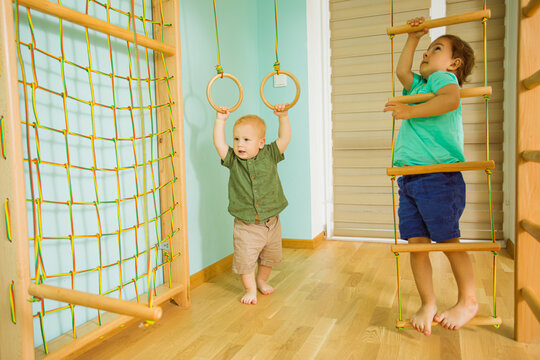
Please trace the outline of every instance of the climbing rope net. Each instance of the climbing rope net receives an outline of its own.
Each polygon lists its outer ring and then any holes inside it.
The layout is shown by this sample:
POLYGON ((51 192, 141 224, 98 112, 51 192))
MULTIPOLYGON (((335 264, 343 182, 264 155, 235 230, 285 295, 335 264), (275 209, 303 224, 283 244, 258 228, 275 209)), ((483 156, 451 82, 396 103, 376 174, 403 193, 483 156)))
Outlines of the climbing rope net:
MULTIPOLYGON (((171 25, 163 23, 163 17, 154 20, 147 15, 152 13, 151 1, 113 1, 123 8, 112 6, 109 0, 64 1, 71 8, 130 30, 136 40, 131 43, 28 9, 15 0, 14 11, 25 169, 28 222, 32 283, 49 284, 127 300, 135 299, 150 306, 157 287, 170 272, 171 261, 181 253, 169 248, 169 241, 180 229, 180 224, 174 223, 172 214, 178 199, 160 199, 161 191, 170 187, 179 180, 174 173, 173 121, 170 76, 155 78, 154 62, 162 62, 166 68, 164 54, 137 47, 136 33, 152 37, 153 28, 163 29, 171 25), (160 178, 159 164, 169 162, 173 170, 171 178, 160 178), (168 89, 169 102, 157 103, 156 86, 168 89), (167 126, 158 129, 157 114, 170 118, 167 126), (165 153, 158 150, 158 142, 168 142, 172 151, 165 153), (170 216, 170 228, 162 229, 161 220, 170 216), (173 205, 164 208, 164 203, 173 205)), ((102 311, 33 297, 33 313, 36 345, 42 343, 47 353, 47 339, 61 335, 55 332, 59 323, 62 333, 72 331, 73 337, 77 338, 77 327, 95 317, 101 326, 102 311)))

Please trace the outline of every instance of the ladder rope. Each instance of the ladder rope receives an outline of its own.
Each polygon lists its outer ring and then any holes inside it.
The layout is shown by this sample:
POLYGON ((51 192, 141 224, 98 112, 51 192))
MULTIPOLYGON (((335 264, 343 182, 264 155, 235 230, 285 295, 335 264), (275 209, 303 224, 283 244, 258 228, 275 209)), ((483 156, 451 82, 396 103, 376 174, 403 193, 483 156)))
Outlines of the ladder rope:
MULTIPOLYGON (((400 258, 399 253, 394 253, 396 262, 398 297, 398 302, 399 320, 403 321, 402 305, 401 290, 400 267, 400 258)), ((395 187, 396 176, 391 176, 393 212, 392 210, 393 218, 394 239, 396 246, 398 242, 397 235, 397 217, 395 199, 396 198, 395 187)), ((394 64, 395 60, 394 39, 395 35, 390 35, 391 47, 391 60, 392 92, 392 96, 395 97, 395 68, 394 64)), ((394 152, 396 136, 395 135, 395 129, 396 121, 394 115, 392 118, 392 134, 391 157, 391 167, 394 167, 394 152)), ((394 21, 394 11, 393 0, 390 0, 391 10, 391 24, 393 27, 394 21)))
POLYGON ((277 73, 279 76, 280 66, 278 50, 278 25, 277 6, 277 0, 274 0, 274 5, 275 31, 275 44, 276 60, 274 64, 274 69, 277 73))
POLYGON ((222 79, 223 77, 223 68, 221 64, 220 57, 220 50, 219 43, 218 28, 217 15, 216 4, 215 0, 213 0, 214 13, 215 27, 216 39, 217 53, 218 65, 216 65, 216 70, 218 74, 221 74, 222 79))
MULTIPOLYGON (((490 169, 485 169, 487 176, 489 201, 491 240, 495 244, 495 237, 491 177, 492 173, 490 169)), ((490 152, 489 143, 489 95, 483 95, 484 101, 484 115, 486 139, 486 161, 490 161, 489 152, 490 152)), ((487 19, 486 17, 481 20, 483 27, 483 49, 484 57, 483 61, 484 83, 484 87, 488 87, 487 74, 487 19)), ((497 251, 492 251, 493 257, 493 318, 497 317, 496 293, 497 289, 496 285, 497 281, 497 251)), ((402 311, 401 286, 400 277, 399 252, 394 252, 396 260, 398 294, 399 320, 401 322, 403 318, 402 311)), ((394 241, 396 246, 398 241, 397 236, 397 223, 395 193, 395 183, 396 175, 391 175, 392 191, 393 216, 394 228, 394 241)), ((394 59, 395 55, 394 40, 395 34, 390 34, 391 48, 391 60, 392 92, 392 96, 395 97, 395 78, 394 59)), ((395 117, 393 117, 392 124, 391 166, 394 167, 395 133, 395 117)), ((390 0, 390 18, 391 26, 394 27, 394 5, 393 0, 390 0)), ((483 9, 486 10, 487 8, 486 0, 483 0, 483 9)), ((493 324, 498 328, 500 324, 493 324)))

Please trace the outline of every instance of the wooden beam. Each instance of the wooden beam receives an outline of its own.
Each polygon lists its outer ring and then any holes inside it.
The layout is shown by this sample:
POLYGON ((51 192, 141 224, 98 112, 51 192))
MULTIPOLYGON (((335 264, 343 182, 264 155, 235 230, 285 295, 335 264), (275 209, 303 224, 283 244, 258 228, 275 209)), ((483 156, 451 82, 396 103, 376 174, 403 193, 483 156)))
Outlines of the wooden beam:
POLYGON ((78 291, 49 285, 43 284, 38 285, 34 284, 30 284, 28 288, 28 293, 33 296, 40 298, 49 299, 92 308, 147 320, 151 320, 155 321, 160 319, 162 315, 162 311, 161 307, 151 307, 134 302, 78 291))
POLYGON ((437 164, 431 165, 407 166, 387 168, 387 175, 392 176, 422 174, 444 172, 454 172, 463 171, 482 170, 493 169, 495 166, 494 160, 488 161, 463 162, 461 163, 437 164))
POLYGON ((521 221, 520 222, 521 227, 537 240, 540 242, 540 225, 533 222, 527 219, 525 219, 521 221))
POLYGON ((533 16, 540 7, 540 0, 530 0, 528 4, 522 9, 522 13, 525 17, 529 17, 533 16))
POLYGON ((170 107, 163 107, 156 110, 157 118, 157 133, 164 133, 158 137, 158 150, 159 156, 167 156, 172 154, 172 161, 159 161, 159 177, 161 186, 174 179, 172 186, 165 186, 160 192, 160 204, 162 212, 174 208, 171 216, 165 216, 161 218, 161 231, 164 238, 168 237, 172 229, 179 229, 169 241, 169 249, 164 251, 172 261, 169 271, 164 271, 165 284, 181 284, 185 290, 175 296, 175 301, 182 306, 186 307, 190 305, 190 287, 187 222, 185 154, 183 116, 180 29, 180 15, 179 2, 175 0, 161 0, 161 7, 159 1, 153 1, 153 19, 163 19, 163 22, 172 25, 162 29, 160 25, 154 25, 154 37, 163 39, 164 43, 177 49, 174 56, 163 57, 161 53, 155 53, 154 59, 155 77, 168 80, 156 82, 156 103, 163 104, 171 102, 170 107))
MULTIPOLYGON (((425 102, 437 96, 433 93, 425 93, 423 94, 417 94, 400 96, 388 98, 388 101, 395 101, 407 104, 411 104, 425 102)), ((460 97, 462 98, 483 96, 486 95, 488 96, 492 94, 492 89, 491 85, 486 87, 465 88, 460 90, 460 97)))
POLYGON ((34 343, 32 305, 28 300, 27 288, 30 281, 29 247, 23 152, 21 117, 21 105, 19 95, 16 46, 14 33, 13 8, 11 1, 0 1, 0 117, 3 117, 4 155, 0 157, 0 276, 0 359, 34 359, 34 343), (5 206, 8 201, 11 242, 8 238, 5 217, 5 206), (11 291, 13 287, 14 312, 12 318, 11 309, 11 291))
POLYGON ((400 25, 387 28, 387 35, 393 35, 415 32, 419 31, 425 28, 433 28, 457 24, 481 20, 485 18, 491 18, 491 11, 488 9, 473 12, 441 18, 437 19, 427 20, 421 24, 413 27, 408 24, 400 25))
MULTIPOLYGON (((491 317, 477 316, 470 321, 465 325, 470 326, 479 326, 498 325, 502 325, 502 319, 498 317, 491 317)), ((409 319, 401 320, 396 321, 396 328, 412 328, 412 324, 411 324, 409 319)), ((432 323, 432 327, 439 326, 442 324, 434 321, 432 323)))
POLYGON ((442 243, 420 244, 404 244, 392 245, 391 249, 393 253, 412 252, 431 252, 435 251, 452 252, 482 251, 492 251, 499 252, 501 248, 500 243, 496 242, 477 242, 475 243, 442 243))
POLYGON ((526 287, 521 289, 521 294, 525 300, 531 310, 534 314, 538 322, 540 322, 540 299, 535 293, 533 289, 526 287))
MULTIPOLYGON (((48 0, 18 0, 19 5, 42 12, 96 31, 122 39, 134 43, 134 35, 132 31, 123 28, 98 19, 48 0)), ((163 53, 169 55, 174 55, 176 51, 174 47, 139 34, 136 34, 137 44, 163 53)))
MULTIPOLYGON (((47 360, 61 360, 72 356, 72 354, 92 344, 96 340, 101 339, 121 328, 125 328, 132 324, 140 321, 140 319, 130 316, 107 313, 103 318, 112 320, 108 321, 106 319, 102 325, 98 325, 97 322, 89 322, 81 326, 86 327, 84 333, 87 335, 79 336, 75 340, 71 334, 65 334, 60 337, 49 342, 49 350, 52 352, 47 356, 47 360)), ((159 306, 167 302, 172 298, 185 291, 184 287, 179 284, 172 284, 171 289, 166 285, 162 285, 156 289, 158 295, 153 299, 155 305, 159 306)), ((142 294, 141 298, 148 298, 148 294, 142 294)))
POLYGON ((524 80, 523 81, 523 85, 529 90, 531 90, 540 85, 540 70, 538 70, 532 75, 524 80))
MULTIPOLYGON (((537 163, 527 160, 522 156, 516 156, 515 211, 515 237, 516 241, 514 292, 514 321, 515 339, 520 342, 530 342, 540 337, 540 325, 521 292, 521 288, 531 288, 536 294, 540 294, 540 274, 538 264, 540 257, 540 243, 523 226, 527 227, 529 221, 538 224, 540 220, 540 185, 540 167, 537 163)), ((516 101, 516 154, 522 154, 527 151, 537 149, 540 142, 540 122, 538 117, 540 113, 539 88, 532 90, 526 89, 524 79, 531 78, 531 74, 537 73, 540 68, 540 44, 538 40, 538 29, 540 29, 540 16, 524 17, 523 11, 518 11, 518 29, 516 78, 521 80, 517 82, 516 101)), ((521 0, 516 3, 519 9, 523 8, 530 4, 530 0, 521 0)))
POLYGON ((536 150, 530 151, 531 150, 522 152, 522 158, 525 160, 540 163, 540 150, 536 150))

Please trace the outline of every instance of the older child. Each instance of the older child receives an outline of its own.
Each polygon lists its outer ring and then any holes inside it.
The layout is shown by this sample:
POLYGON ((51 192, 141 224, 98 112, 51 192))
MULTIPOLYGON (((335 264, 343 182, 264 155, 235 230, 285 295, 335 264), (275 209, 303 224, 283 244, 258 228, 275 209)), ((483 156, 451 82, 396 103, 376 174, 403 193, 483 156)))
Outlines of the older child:
MULTIPOLYGON (((396 73, 404 88, 403 95, 435 92, 435 97, 428 101, 413 106, 396 102, 387 102, 384 111, 391 111, 396 118, 406 120, 402 123, 396 142, 394 157, 394 166, 409 166, 461 162, 465 161, 462 118, 460 96, 460 87, 474 66, 474 55, 470 45, 453 35, 444 35, 432 42, 423 56, 419 76, 411 71, 414 53, 420 39, 429 29, 409 34, 397 66, 396 73)), ((411 243, 427 243, 434 242, 458 243, 460 235, 459 223, 465 204, 465 185, 461 172, 401 176, 398 180, 400 199, 398 212, 401 237, 411 243)), ((411 266, 422 303, 421 307, 411 319, 412 326, 418 331, 426 335, 430 335, 432 321, 438 322, 446 329, 457 330, 474 317, 478 311, 472 263, 466 252, 446 252, 458 287, 458 301, 452 308, 438 314, 433 287, 431 263, 427 252, 414 253, 410 255, 411 266)), ((408 21, 411 26, 418 26, 425 18, 416 18, 408 21)))
POLYGON ((246 292, 240 301, 245 304, 257 304, 257 288, 264 296, 275 291, 267 282, 273 267, 281 263, 282 244, 279 214, 288 204, 283 192, 277 169, 277 163, 284 159, 283 154, 291 139, 291 129, 286 105, 275 105, 274 114, 278 116, 279 122, 278 138, 271 144, 265 145, 266 126, 263 120, 255 115, 247 115, 238 119, 233 128, 233 148, 226 145, 224 129, 226 120, 229 116, 229 108, 221 107, 222 112, 217 112, 214 129, 214 143, 223 165, 230 169, 229 188, 229 211, 234 217, 234 245, 233 272, 240 274, 246 292), (254 273, 258 263, 257 277, 254 273))

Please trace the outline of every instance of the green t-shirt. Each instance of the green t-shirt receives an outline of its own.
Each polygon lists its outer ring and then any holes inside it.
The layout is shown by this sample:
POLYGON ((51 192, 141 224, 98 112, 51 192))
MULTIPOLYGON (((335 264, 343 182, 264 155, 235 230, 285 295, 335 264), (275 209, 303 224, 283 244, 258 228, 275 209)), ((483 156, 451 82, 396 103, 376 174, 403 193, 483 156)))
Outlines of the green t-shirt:
POLYGON ((228 187, 229 193, 229 204, 228 211, 235 217, 247 223, 254 223, 257 215, 261 222, 279 214, 288 204, 283 192, 277 169, 277 163, 284 159, 284 155, 280 153, 279 149, 275 141, 272 144, 264 146, 255 157, 245 160, 238 158, 230 146, 224 161, 222 159, 222 165, 230 169, 230 174, 228 187))
MULTIPOLYGON (((413 118, 402 121, 396 142, 394 153, 394 166, 407 166, 464 162, 464 140, 461 101, 457 109, 441 115, 428 117, 413 118)), ((409 92, 403 89, 403 95, 430 93, 435 93, 444 86, 458 83, 456 76, 452 73, 437 71, 429 76, 427 81, 418 74, 414 74, 414 79, 409 92)))

